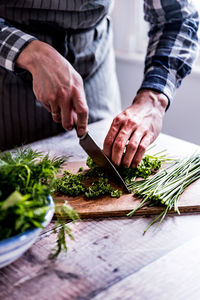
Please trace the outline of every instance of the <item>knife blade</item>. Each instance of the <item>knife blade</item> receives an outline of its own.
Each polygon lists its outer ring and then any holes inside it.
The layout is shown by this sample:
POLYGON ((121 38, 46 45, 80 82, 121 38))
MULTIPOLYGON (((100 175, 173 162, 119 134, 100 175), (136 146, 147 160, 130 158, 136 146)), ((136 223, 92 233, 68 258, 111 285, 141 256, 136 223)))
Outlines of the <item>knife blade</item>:
POLYGON ((125 183, 123 179, 116 168, 110 160, 106 155, 96 143, 89 134, 88 131, 87 133, 80 137, 79 135, 79 142, 81 146, 85 151, 93 160, 98 166, 103 168, 108 174, 114 176, 114 177, 123 187, 126 192, 130 193, 130 191, 125 183))

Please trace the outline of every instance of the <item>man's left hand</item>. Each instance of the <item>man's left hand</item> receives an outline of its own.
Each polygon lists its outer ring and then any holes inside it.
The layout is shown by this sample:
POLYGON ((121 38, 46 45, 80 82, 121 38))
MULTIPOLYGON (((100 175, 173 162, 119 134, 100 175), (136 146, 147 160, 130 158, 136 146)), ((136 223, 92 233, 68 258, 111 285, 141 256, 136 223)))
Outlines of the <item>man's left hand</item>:
POLYGON ((158 136, 162 128, 162 124, 168 102, 168 98, 164 94, 151 90, 141 90, 136 96, 132 105, 127 108, 117 116, 114 119, 106 137, 104 143, 104 147, 103 149, 106 155, 111 158, 112 162, 117 166, 122 165, 126 167, 137 167, 141 160, 147 148, 158 136))

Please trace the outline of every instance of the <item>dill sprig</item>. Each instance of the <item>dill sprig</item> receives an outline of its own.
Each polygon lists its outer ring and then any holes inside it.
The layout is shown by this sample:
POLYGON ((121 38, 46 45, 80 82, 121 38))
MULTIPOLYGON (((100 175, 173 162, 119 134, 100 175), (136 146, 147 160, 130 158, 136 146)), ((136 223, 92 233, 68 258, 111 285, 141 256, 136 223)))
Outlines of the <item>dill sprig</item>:
MULTIPOLYGON (((0 240, 3 240, 21 233, 28 229, 31 229, 35 227, 42 227, 46 212, 49 208, 48 196, 54 192, 57 176, 56 176, 65 160, 67 158, 59 157, 50 158, 48 154, 44 155, 42 153, 28 147, 11 152, 5 152, 0 155, 0 240)), ((61 249, 66 247, 65 237, 62 235, 70 232, 65 223, 59 219, 61 227, 58 236, 56 256, 57 256, 61 249)), ((60 208, 60 214, 67 214, 68 218, 75 219, 76 212, 71 213, 69 207, 64 206, 63 208, 60 208)))
POLYGON ((72 233, 71 228, 66 224, 67 220, 71 219, 73 223, 78 220, 80 219, 80 218, 77 212, 71 208, 71 206, 65 200, 65 203, 61 206, 56 206, 55 210, 56 218, 57 219, 54 227, 54 231, 57 235, 56 246, 50 254, 49 257, 50 259, 54 259, 59 255, 62 250, 67 251, 68 249, 66 240, 67 236, 74 241, 74 237, 72 233))

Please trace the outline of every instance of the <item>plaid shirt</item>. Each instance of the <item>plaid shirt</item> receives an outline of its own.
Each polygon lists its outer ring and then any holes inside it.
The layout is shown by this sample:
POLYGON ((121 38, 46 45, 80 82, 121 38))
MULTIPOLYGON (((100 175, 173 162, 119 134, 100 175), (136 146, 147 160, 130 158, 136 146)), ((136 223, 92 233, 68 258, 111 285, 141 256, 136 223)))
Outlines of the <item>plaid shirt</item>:
MULTIPOLYGON (((149 22, 150 26, 149 35, 149 41, 145 63, 144 78, 142 83, 140 89, 152 89, 164 93, 171 102, 173 99, 176 88, 180 85, 183 78, 191 72, 192 64, 196 57, 198 46, 197 40, 198 20, 198 13, 191 1, 171 0, 159 1, 161 0, 144 0, 144 4, 145 20, 149 22)), ((14 71, 15 67, 15 62, 18 56, 27 44, 34 40, 34 36, 24 32, 12 26, 12 19, 8 19, 9 23, 4 19, 0 19, 0 66, 10 71, 14 71)), ((0 4, 0 17, 4 9, 2 4, 0 4)), ((111 0, 107 0, 107 7, 110 1, 111 0)), ((105 5, 106 1, 101 1, 105 5)), ((91 0, 91 5, 93 5, 91 0)))

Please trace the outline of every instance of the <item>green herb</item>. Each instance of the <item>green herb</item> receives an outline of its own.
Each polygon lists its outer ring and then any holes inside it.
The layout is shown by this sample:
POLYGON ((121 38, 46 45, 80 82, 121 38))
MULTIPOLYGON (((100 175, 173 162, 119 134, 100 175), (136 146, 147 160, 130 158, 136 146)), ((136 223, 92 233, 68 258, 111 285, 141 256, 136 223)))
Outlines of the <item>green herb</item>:
POLYGON ((82 174, 72 174, 68 171, 65 171, 62 177, 62 178, 57 180, 57 192, 58 192, 69 195, 70 196, 77 196, 84 193, 86 189, 86 188, 82 182, 83 178, 84 178, 82 174))
POLYGON ((73 174, 68 171, 65 171, 62 177, 57 180, 57 192, 59 192, 71 196, 77 196, 83 194, 87 198, 95 198, 99 197, 103 195, 110 195, 111 197, 118 198, 122 195, 121 191, 112 187, 105 176, 103 169, 97 166, 89 156, 86 162, 90 169, 85 171, 84 173, 73 174))
POLYGON ((114 198, 119 198, 122 194, 123 193, 119 190, 113 188, 108 182, 108 178, 106 178, 100 177, 100 178, 92 183, 88 188, 85 193, 85 196, 88 198, 93 198, 98 197, 104 195, 109 195, 114 198))
MULTIPOLYGON (((17 151, 1 153, 0 158, 0 240, 3 240, 21 233, 28 229, 31 229, 35 227, 42 227, 42 222, 44 221, 46 212, 49 208, 48 196, 54 192, 55 185, 57 181, 57 174, 61 166, 67 159, 58 157, 52 159, 47 155, 43 155, 41 152, 35 151, 30 148, 25 148, 17 151)), ((63 237, 60 233, 58 236, 59 243, 56 243, 60 246, 65 245, 63 237)), ((62 222, 60 231, 67 232, 66 225, 62 222)), ((73 215, 68 213, 68 218, 73 215)), ((56 253, 59 253, 59 248, 56 253)))
MULTIPOLYGON (((77 196, 83 194, 87 198, 97 198, 103 195, 110 195, 111 197, 118 198, 122 195, 122 191, 118 189, 114 189, 109 182, 110 179, 105 176, 104 170, 96 165, 92 159, 88 156, 86 163, 90 170, 87 170, 83 173, 80 174, 80 168, 77 174, 72 174, 68 171, 63 173, 65 174, 57 181, 57 192, 63 193, 70 196, 77 196)), ((119 171, 128 186, 130 186, 134 182, 137 177, 147 178, 154 172, 160 168, 163 161, 166 161, 166 157, 163 155, 161 156, 145 155, 138 167, 134 169, 130 168, 126 168, 120 167, 119 171)))
POLYGON ((54 227, 54 231, 57 235, 57 239, 56 243, 57 245, 53 252, 49 255, 49 258, 52 259, 56 258, 62 250, 66 251, 68 250, 67 246, 66 237, 67 235, 70 239, 74 239, 70 228, 66 223, 68 219, 71 219, 73 223, 74 222, 79 219, 80 219, 78 213, 74 210, 71 207, 66 201, 62 206, 56 206, 55 212, 56 214, 57 220, 54 227))
POLYGON ((146 154, 141 161, 137 168, 122 168, 122 166, 119 170, 120 173, 128 187, 131 188, 132 183, 136 181, 134 180, 139 177, 147 179, 145 178, 147 178, 152 174, 159 170, 163 162, 165 162, 169 160, 171 160, 166 158, 166 155, 157 155, 161 153, 159 153, 152 155, 146 154))
POLYGON ((180 160, 175 161, 167 167, 161 170, 157 173, 151 178, 133 183, 131 187, 137 196, 141 197, 143 199, 138 207, 130 212, 127 216, 132 216, 137 210, 145 205, 154 206, 163 206, 163 212, 152 221, 145 230, 145 233, 151 225, 158 221, 159 221, 159 225, 163 221, 168 211, 172 209, 179 214, 178 203, 179 198, 188 185, 200 178, 200 153, 180 160))

